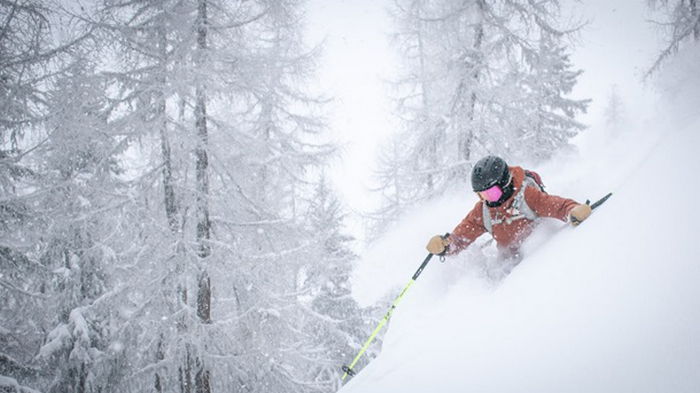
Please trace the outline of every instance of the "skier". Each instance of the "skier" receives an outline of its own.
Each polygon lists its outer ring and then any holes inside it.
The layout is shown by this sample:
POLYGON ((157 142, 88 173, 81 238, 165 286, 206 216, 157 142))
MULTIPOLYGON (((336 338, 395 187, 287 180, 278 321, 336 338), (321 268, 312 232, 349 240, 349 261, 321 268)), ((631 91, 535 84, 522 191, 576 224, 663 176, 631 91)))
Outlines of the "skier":
POLYGON ((426 248, 431 253, 437 255, 454 255, 465 249, 482 234, 489 232, 496 241, 500 260, 513 260, 516 264, 521 258, 519 250, 522 243, 533 230, 539 217, 549 217, 569 222, 575 226, 585 220, 591 213, 591 207, 587 204, 580 204, 573 200, 545 193, 539 174, 517 166, 509 167, 501 157, 487 156, 478 161, 472 170, 471 179, 472 187, 480 199, 474 207, 449 236, 437 235, 431 238, 426 248))

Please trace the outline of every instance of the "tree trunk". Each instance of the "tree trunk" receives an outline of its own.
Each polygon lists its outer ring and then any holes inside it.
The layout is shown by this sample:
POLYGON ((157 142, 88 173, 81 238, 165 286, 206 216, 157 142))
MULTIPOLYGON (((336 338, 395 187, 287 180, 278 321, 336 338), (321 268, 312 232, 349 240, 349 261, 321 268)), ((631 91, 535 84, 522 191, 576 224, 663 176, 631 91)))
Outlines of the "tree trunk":
MULTIPOLYGON (((196 87, 195 125, 197 133, 196 164, 197 200, 196 199, 197 217, 197 242, 199 246, 199 257, 203 259, 210 255, 210 247, 209 243, 210 235, 210 224, 208 204, 209 185, 208 178, 208 139, 207 120, 206 97, 206 88, 200 79, 196 87)), ((206 0, 199 0, 198 15, 199 22, 197 38, 198 48, 200 52, 200 64, 207 47, 207 5, 206 0)))
POLYGON ((192 366, 191 351, 191 346, 188 344, 186 344, 185 354, 184 365, 179 368, 180 393, 192 393, 192 374, 191 370, 192 366))
MULTIPOLYGON (((209 241, 211 227, 208 202, 209 189, 208 172, 208 132, 207 128, 206 87, 200 78, 196 85, 195 126, 197 134, 196 161, 196 178, 197 196, 196 200, 197 220, 197 243, 199 247, 199 257, 202 264, 198 285, 197 304, 197 315, 202 322, 207 323, 211 322, 211 288, 210 280, 203 262, 211 253, 209 241)), ((199 54, 197 59, 199 68, 205 63, 203 57, 206 53, 207 45, 207 0, 199 0, 198 4, 197 43, 199 54)), ((211 389, 210 378, 210 373, 199 352, 195 361, 195 393, 210 393, 211 389)))
POLYGON ((210 378, 210 372, 198 360, 197 367, 198 370, 195 379, 195 384, 196 388, 195 393, 211 393, 210 378))
MULTIPOLYGON (((158 364, 164 360, 165 356, 163 348, 163 335, 161 334, 158 341, 156 353, 156 363, 158 364)), ((164 381, 159 372, 155 372, 155 391, 158 393, 163 393, 164 389, 164 381)))
MULTIPOLYGON (((476 4, 478 21, 475 23, 474 30, 473 52, 475 57, 472 60, 471 91, 469 97, 467 112, 468 127, 462 129, 458 141, 458 159, 463 162, 468 162, 471 157, 471 150, 475 132, 474 127, 475 111, 478 100, 478 96, 474 87, 478 86, 480 75, 480 70, 482 59, 481 49, 484 36, 484 29, 483 25, 485 6, 483 0, 477 0, 476 4)), ((462 179, 467 179, 466 165, 460 175, 462 179)))
POLYGON ((693 36, 696 41, 700 41, 700 8, 698 7, 697 0, 689 0, 689 4, 693 26, 693 36))
MULTIPOLYGON (((197 202, 197 243, 199 247, 199 259, 206 259, 211 253, 209 242, 211 225, 209 216, 208 197, 209 192, 208 171, 208 141, 206 99, 206 90, 202 83, 199 83, 196 89, 196 105, 195 110, 197 135, 196 162, 197 202)), ((203 322, 210 322, 210 281, 205 269, 199 279, 199 283, 197 303, 197 314, 203 322)), ((200 21, 198 31, 198 46, 201 51, 206 50, 206 17, 206 0, 200 0, 198 14, 200 21)))
MULTIPOLYGON (((429 124, 430 114, 430 96, 429 85, 427 79, 425 62, 426 58, 424 41, 423 36, 423 24, 420 5, 416 11, 418 25, 416 29, 417 39, 418 43, 420 75, 421 97, 421 106, 420 129, 425 130, 433 127, 429 124)), ((435 127, 434 129, 436 132, 428 142, 428 160, 430 167, 434 167, 437 162, 437 152, 438 142, 442 128, 435 127)), ((429 194, 432 194, 435 186, 434 173, 428 172, 426 180, 426 186, 429 194)))
MULTIPOLYGON (((162 168, 163 196, 166 217, 170 231, 174 235, 178 233, 177 210, 172 173, 172 158, 170 145, 168 137, 168 124, 166 110, 166 96, 165 92, 167 80, 166 81, 167 65, 167 37, 164 24, 159 27, 159 62, 160 74, 158 78, 158 88, 156 100, 156 112, 155 117, 158 124, 161 141, 162 168)), ((165 389, 164 384, 165 380, 159 371, 155 371, 155 378, 154 385, 156 393, 162 393, 165 389)), ((163 349, 164 336, 161 334, 158 341, 155 359, 158 364, 164 359, 165 355, 163 349)), ((178 296, 182 299, 186 298, 186 294, 182 293, 183 289, 180 285, 178 291, 178 296)), ((160 12, 164 12, 161 6, 160 12)))
POLYGON ((205 323, 211 322, 211 292, 210 279, 205 270, 200 276, 198 282, 197 314, 201 321, 205 323))
POLYGON ((159 123, 161 142, 161 151, 163 163, 162 174, 163 178, 164 202, 166 216, 170 230, 175 234, 177 231, 177 209, 176 205, 172 174, 172 167, 171 150, 168 138, 167 131, 168 125, 166 111, 166 97, 165 92, 167 80, 166 81, 167 65, 167 38, 164 25, 159 27, 159 62, 160 74, 158 78, 158 87, 156 107, 157 109, 156 118, 159 123))
POLYGON ((177 214, 177 208, 175 202, 175 194, 173 185, 171 151, 169 142, 167 136, 167 121, 165 118, 165 100, 162 96, 157 104, 159 116, 162 116, 160 127, 161 145, 161 150, 163 162, 162 174, 163 178, 164 200, 165 211, 169 227, 173 234, 177 233, 178 229, 177 214))

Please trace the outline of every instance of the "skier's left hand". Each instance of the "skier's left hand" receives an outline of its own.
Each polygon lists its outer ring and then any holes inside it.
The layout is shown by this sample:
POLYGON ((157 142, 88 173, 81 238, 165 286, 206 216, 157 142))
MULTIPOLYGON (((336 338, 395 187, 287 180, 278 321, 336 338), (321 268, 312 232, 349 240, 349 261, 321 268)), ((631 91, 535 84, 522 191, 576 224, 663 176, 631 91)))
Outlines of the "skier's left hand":
POLYGON ((579 204, 570 210, 569 215, 569 221, 571 225, 576 226, 588 218, 592 211, 591 207, 587 204, 579 204))

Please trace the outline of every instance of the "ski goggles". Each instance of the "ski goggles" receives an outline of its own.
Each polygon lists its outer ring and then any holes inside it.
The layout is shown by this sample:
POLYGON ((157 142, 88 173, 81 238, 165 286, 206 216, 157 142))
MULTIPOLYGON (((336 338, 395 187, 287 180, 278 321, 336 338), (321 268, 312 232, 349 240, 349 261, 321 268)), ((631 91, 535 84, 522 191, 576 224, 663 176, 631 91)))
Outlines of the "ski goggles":
POLYGON ((485 190, 477 192, 481 198, 490 202, 495 202, 499 200, 503 194, 503 192, 499 186, 495 185, 485 190))

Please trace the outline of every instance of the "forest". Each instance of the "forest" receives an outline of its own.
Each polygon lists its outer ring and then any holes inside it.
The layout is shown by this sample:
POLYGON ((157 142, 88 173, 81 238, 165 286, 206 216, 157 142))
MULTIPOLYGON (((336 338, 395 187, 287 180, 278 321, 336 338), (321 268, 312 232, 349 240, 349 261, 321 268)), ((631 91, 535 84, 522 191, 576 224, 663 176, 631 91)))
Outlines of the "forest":
MULTIPOLYGON (((313 83, 322 64, 323 44, 309 45, 304 36, 307 2, 299 0, 0 0, 0 391, 63 393, 152 392, 204 393, 219 392, 335 392, 342 387, 340 366, 354 356, 388 304, 388 299, 365 308, 352 297, 350 277, 359 258, 356 234, 346 224, 350 212, 327 174, 329 163, 343 154, 328 125, 328 95, 313 83)), ((369 234, 378 239, 408 209, 466 184, 472 165, 485 154, 496 154, 515 161, 543 162, 572 147, 571 140, 587 127, 578 119, 592 101, 571 94, 582 71, 570 59, 576 36, 587 22, 568 15, 559 0, 391 0, 386 9, 392 24, 392 47, 403 61, 387 88, 399 126, 376 160, 376 193, 381 203, 363 216, 369 234)), ((650 78, 684 46, 700 42, 700 7, 695 0, 657 0, 646 5, 658 14, 659 36, 666 44, 646 73, 650 78)), ((359 365, 364 365, 381 351, 381 338, 359 365)))

